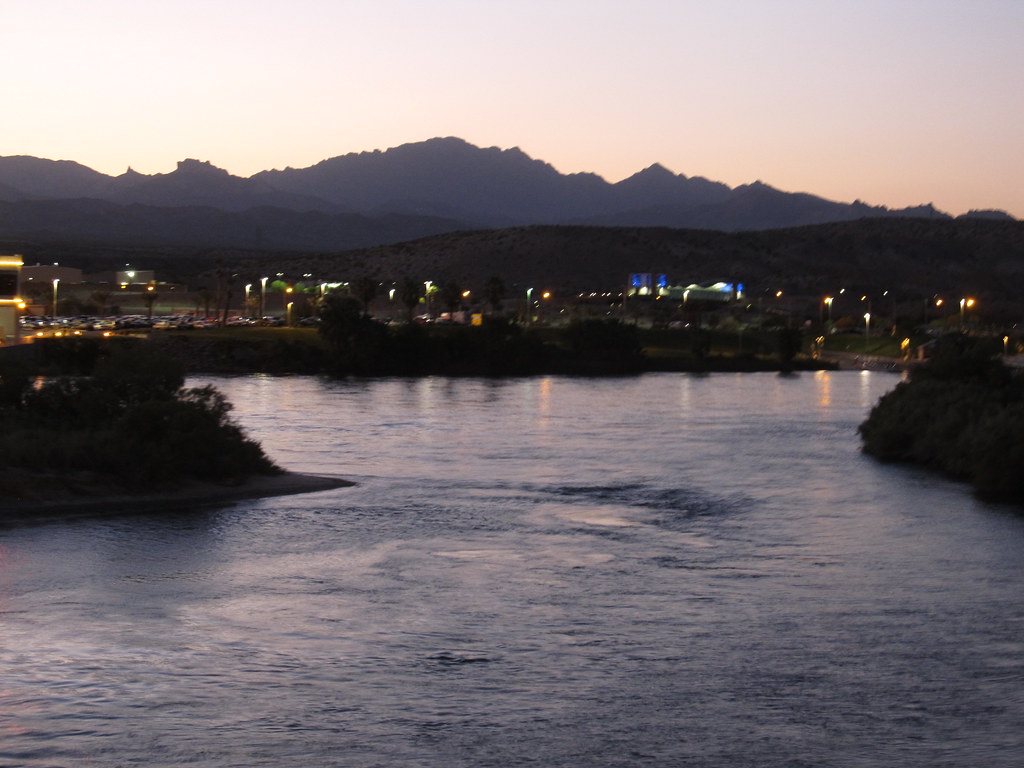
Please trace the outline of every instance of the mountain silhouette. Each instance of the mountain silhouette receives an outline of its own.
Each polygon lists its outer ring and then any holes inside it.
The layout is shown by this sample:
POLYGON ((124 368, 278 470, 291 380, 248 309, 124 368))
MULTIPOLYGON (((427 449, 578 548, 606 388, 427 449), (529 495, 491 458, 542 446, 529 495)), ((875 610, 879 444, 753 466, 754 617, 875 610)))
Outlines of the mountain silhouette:
MULTIPOLYGON (((118 176, 108 176, 71 161, 58 161, 22 156, 0 157, 0 238, 71 239, 80 236, 92 241, 340 250, 459 230, 545 224, 684 228, 735 232, 773 229, 881 217, 952 219, 929 205, 897 210, 858 202, 840 203, 806 193, 787 193, 760 182, 734 187, 699 177, 690 178, 655 164, 615 184, 591 173, 564 174, 518 149, 481 148, 452 136, 404 145, 386 150, 346 154, 300 169, 266 170, 245 179, 197 159, 182 160, 171 173, 148 175, 129 170, 118 176)), ((1000 211, 972 211, 964 216, 1011 219, 1000 211)))

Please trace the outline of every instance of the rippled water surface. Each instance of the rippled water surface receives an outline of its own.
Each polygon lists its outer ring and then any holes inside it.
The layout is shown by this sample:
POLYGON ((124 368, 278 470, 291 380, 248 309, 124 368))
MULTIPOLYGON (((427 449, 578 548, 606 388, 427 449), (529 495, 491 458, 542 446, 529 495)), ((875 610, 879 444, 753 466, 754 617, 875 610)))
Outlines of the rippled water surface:
POLYGON ((856 427, 872 404, 897 381, 889 374, 848 373, 650 376, 627 379, 425 380, 334 382, 302 377, 209 378, 236 404, 236 418, 286 468, 350 477, 358 487, 159 515, 94 517, 0 530, 0 766, 1021 766, 1024 753, 1024 517, 974 500, 963 488, 906 468, 882 466, 859 454, 856 427))

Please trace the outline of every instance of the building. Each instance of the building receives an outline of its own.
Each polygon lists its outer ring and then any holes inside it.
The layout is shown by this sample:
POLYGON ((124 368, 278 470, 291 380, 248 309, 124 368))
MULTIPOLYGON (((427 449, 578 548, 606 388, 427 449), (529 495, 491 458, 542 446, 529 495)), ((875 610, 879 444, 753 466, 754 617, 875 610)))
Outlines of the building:
POLYGON ((19 339, 19 312, 25 306, 20 296, 20 274, 23 263, 22 256, 16 255, 0 255, 0 343, 5 344, 17 343, 19 339))
POLYGON ((665 298, 675 301, 687 302, 689 300, 698 301, 727 302, 744 298, 744 284, 720 282, 704 285, 697 284, 681 285, 671 285, 664 274, 654 275, 650 273, 634 273, 629 276, 627 288, 627 296, 649 296, 657 298, 665 298))

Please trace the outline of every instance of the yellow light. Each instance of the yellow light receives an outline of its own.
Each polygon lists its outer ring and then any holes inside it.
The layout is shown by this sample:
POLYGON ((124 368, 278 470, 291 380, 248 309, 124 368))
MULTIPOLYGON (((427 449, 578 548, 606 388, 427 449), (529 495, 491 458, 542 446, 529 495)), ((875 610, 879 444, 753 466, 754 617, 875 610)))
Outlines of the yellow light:
POLYGON ((154 286, 150 285, 151 286, 147 286, 147 291, 152 291, 154 290, 154 286))
POLYGON ((62 331, 56 331, 54 334, 55 337, 61 337, 64 335, 62 331))
POLYGON ((113 335, 112 332, 108 331, 104 331, 102 335, 104 337, 109 337, 113 335))
POLYGON ((780 290, 776 292, 776 298, 780 298, 783 294, 783 291, 780 290))
POLYGON ((941 299, 937 299, 935 303, 935 306, 938 307, 942 306, 943 302, 943 299, 939 298, 941 299))
POLYGON ((470 290, 467 290, 463 291, 462 296, 463 298, 467 298, 471 295, 471 291, 470 290))
POLYGON ((551 292, 545 292, 542 294, 542 298, 547 299, 551 298, 551 292))
POLYGON ((294 289, 290 286, 288 286, 285 290, 286 293, 292 293, 294 289))
POLYGON ((969 308, 973 307, 975 303, 975 299, 967 299, 966 304, 967 307, 969 308))
POLYGON ((20 260, 0 260, 0 267, 22 267, 24 263, 20 260))

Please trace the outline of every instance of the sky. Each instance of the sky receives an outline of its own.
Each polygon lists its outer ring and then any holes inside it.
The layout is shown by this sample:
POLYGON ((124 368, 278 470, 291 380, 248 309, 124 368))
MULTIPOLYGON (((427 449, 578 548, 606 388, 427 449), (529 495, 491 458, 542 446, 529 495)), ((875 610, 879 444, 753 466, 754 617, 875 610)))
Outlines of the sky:
POLYGON ((5 62, 0 79, 0 153, 76 161, 104 173, 167 173, 186 157, 206 160, 241 177, 271 168, 306 167, 330 157, 454 135, 481 147, 518 148, 564 173, 593 172, 613 183, 655 163, 688 176, 701 176, 735 186, 760 180, 780 189, 897 208, 929 203, 952 214, 994 207, 1024 219, 1024 2, 1018 0, 331 0, 2 0, 0 14, 5 62))

